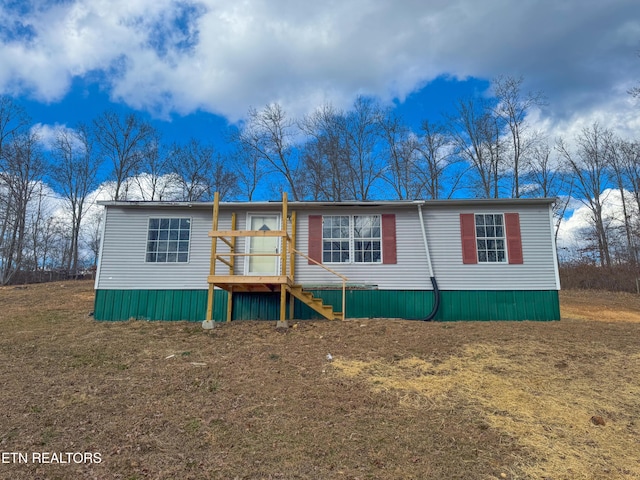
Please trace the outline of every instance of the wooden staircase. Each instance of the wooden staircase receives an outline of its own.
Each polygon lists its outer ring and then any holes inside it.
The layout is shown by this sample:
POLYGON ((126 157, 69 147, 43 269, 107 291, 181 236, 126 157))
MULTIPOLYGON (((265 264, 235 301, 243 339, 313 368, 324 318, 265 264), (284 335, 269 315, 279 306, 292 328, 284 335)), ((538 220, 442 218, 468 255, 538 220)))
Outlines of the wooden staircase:
POLYGON ((282 221, 281 230, 236 230, 236 214, 231 211, 231 230, 219 230, 219 195, 216 191, 214 195, 212 225, 212 229, 209 233, 211 240, 211 251, 209 275, 207 279, 209 285, 207 303, 206 321, 202 323, 204 328, 211 328, 214 308, 214 291, 216 287, 228 291, 227 304, 227 322, 232 320, 233 298, 234 292, 280 292, 280 319, 276 327, 283 327, 287 325, 286 315, 287 297, 289 301, 289 320, 293 320, 294 308, 294 297, 299 300, 324 317, 330 320, 344 320, 346 309, 345 297, 347 277, 322 264, 305 253, 296 249, 296 212, 292 211, 289 216, 287 194, 283 192, 281 217, 282 221), (323 303, 322 299, 314 297, 311 293, 303 291, 302 286, 295 283, 295 264, 296 254, 306 258, 309 264, 314 264, 341 279, 342 287, 342 312, 334 312, 333 307, 323 303), (241 275, 237 270, 236 257, 279 257, 280 269, 271 275, 241 275), (241 252, 236 249, 236 240, 240 237, 248 238, 255 237, 280 237, 280 250, 273 253, 255 253, 241 252), (218 261, 229 269, 222 275, 216 269, 218 261), (291 232, 287 228, 290 220, 291 232), (222 248, 218 250, 219 240, 222 248))
POLYGON ((329 320, 343 320, 343 312, 334 312, 332 305, 325 305, 321 299, 316 297, 311 293, 303 290, 302 286, 298 285, 293 285, 288 287, 289 293, 329 320))

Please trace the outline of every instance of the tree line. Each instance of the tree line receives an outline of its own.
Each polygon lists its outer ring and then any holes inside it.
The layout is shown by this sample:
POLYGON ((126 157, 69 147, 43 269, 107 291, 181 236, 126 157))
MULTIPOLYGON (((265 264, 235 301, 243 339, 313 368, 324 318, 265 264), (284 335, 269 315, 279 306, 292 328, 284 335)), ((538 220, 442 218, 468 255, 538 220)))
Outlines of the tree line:
POLYGON ((293 118, 277 103, 249 110, 245 121, 228 130, 225 148, 193 139, 167 145, 150 122, 135 113, 102 112, 90 122, 56 130, 54 139, 46 148, 21 106, 9 97, 0 97, 0 283, 9 284, 17 272, 60 268, 75 274, 87 265, 85 251, 95 261, 99 250, 100 217, 87 218, 90 200, 99 187, 113 200, 184 201, 210 201, 216 190, 224 200, 252 200, 286 190, 293 200, 337 201, 352 200, 529 197, 556 197, 556 230, 571 197, 581 201, 591 212, 584 257, 608 267, 616 262, 637 262, 640 231, 640 145, 618 138, 615 133, 594 123, 572 139, 546 138, 528 121, 532 112, 545 106, 543 93, 522 91, 523 78, 502 76, 493 80, 490 95, 458 99, 449 112, 436 121, 425 118, 417 128, 412 128, 390 108, 386 108, 373 98, 358 97, 350 108, 344 110, 327 103, 301 118, 293 118), (615 189, 621 194, 622 211, 612 216, 605 207, 607 196, 615 189), (52 207, 53 196, 62 202, 63 215, 52 207))

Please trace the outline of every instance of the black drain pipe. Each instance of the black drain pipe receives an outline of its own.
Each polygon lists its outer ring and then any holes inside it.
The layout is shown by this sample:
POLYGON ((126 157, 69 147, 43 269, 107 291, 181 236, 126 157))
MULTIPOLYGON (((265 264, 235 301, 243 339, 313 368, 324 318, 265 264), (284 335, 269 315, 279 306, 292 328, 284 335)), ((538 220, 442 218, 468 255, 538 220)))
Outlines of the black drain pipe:
POLYGON ((424 321, 431 321, 437 314, 440 304, 440 293, 434 273, 431 261, 429 249, 427 240, 422 211, 421 208, 425 201, 416 201, 418 208, 420 223, 427 260, 429 270, 430 278, 432 284, 434 301, 432 311, 425 317, 418 320, 424 321))

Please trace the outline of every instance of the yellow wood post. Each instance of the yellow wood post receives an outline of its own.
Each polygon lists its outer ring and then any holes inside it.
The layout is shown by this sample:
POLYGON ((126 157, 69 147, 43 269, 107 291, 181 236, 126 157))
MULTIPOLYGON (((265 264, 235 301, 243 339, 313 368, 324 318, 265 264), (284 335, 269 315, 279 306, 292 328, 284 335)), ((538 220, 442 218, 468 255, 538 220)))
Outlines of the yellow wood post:
POLYGON ((343 279, 342 286, 342 319, 346 321, 346 280, 343 279))
POLYGON ((292 211, 291 216, 291 242, 289 266, 290 276, 292 280, 292 283, 295 283, 295 260, 296 238, 296 211, 292 211))
MULTIPOLYGON (((206 320, 210 321, 213 320, 214 296, 215 285, 209 282, 206 320)), ((217 241, 217 237, 212 237, 211 244, 210 268, 209 275, 211 276, 215 275, 216 257, 217 241)), ((212 230, 217 232, 218 228, 219 202, 219 193, 215 191, 214 198, 212 226, 212 230)))
POLYGON ((290 294, 289 297, 289 314, 288 316, 289 320, 293 320, 294 316, 295 298, 294 296, 290 294))
POLYGON ((281 239, 281 275, 286 276, 287 274, 287 234, 288 209, 287 200, 287 193, 283 191, 282 206, 282 229, 284 233, 281 239))
MULTIPOLYGON (((296 237, 296 212, 295 210, 291 212, 291 242, 289 254, 289 273, 292 283, 295 283, 295 259, 296 237)), ((292 295, 290 295, 289 302, 289 319, 293 320, 294 315, 295 297, 292 295)))
MULTIPOLYGON (((281 238, 281 276, 286 277, 287 273, 287 245, 288 241, 287 237, 288 205, 288 200, 287 193, 283 191, 282 204, 282 226, 281 230, 284 232, 281 238)), ((287 284, 281 284, 280 307, 280 319, 278 325, 280 327, 288 327, 286 320, 286 302, 288 290, 287 284)))
POLYGON ((286 326, 286 303, 287 291, 287 287, 284 283, 281 286, 280 310, 280 321, 282 326, 286 326))
MULTIPOLYGON (((232 322, 233 298, 233 287, 231 287, 228 292, 227 302, 228 300, 227 309, 227 322, 232 322)), ((235 275, 235 262, 236 256, 232 255, 230 258, 229 275, 235 275)), ((236 214, 237 213, 233 212, 231 218, 231 230, 236 230, 236 214)), ((237 237, 231 237, 230 253, 235 253, 235 249, 236 241, 237 237)))

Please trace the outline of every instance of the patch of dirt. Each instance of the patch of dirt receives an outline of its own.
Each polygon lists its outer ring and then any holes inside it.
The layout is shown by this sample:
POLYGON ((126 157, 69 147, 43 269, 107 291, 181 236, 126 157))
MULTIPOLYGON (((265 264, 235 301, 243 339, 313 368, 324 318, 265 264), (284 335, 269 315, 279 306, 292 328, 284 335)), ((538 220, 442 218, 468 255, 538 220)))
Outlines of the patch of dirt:
POLYGON ((303 321, 283 333, 276 332, 275 322, 236 322, 205 331, 198 324, 182 322, 95 322, 91 317, 93 294, 91 281, 29 285, 26 289, 0 288, 0 363, 0 405, 0 453, 26 453, 29 462, 0 462, 0 478, 23 479, 111 478, 132 479, 319 479, 415 479, 640 478, 640 432, 638 427, 640 386, 640 301, 634 296, 597 292, 561 292, 561 322, 470 322, 430 323, 390 320, 339 321, 303 321), (101 463, 44 463, 31 461, 33 452, 99 452, 101 463))

